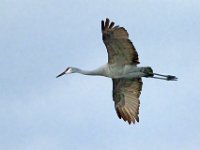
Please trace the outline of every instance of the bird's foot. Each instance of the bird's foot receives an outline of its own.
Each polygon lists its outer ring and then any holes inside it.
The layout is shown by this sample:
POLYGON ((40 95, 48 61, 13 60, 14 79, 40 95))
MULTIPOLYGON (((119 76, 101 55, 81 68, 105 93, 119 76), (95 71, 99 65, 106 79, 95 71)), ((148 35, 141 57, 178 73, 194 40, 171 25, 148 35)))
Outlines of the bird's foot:
POLYGON ((166 79, 169 81, 177 81, 179 79, 175 76, 167 75, 166 79))

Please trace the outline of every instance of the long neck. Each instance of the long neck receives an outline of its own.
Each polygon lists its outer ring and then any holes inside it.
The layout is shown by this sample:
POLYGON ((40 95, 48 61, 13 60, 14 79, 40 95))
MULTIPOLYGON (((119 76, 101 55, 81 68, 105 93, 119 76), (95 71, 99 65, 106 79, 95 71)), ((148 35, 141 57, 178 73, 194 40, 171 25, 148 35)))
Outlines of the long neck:
POLYGON ((99 76, 105 76, 105 72, 103 68, 102 67, 94 70, 89 71, 80 69, 78 68, 73 68, 75 69, 75 73, 78 73, 86 75, 99 76))

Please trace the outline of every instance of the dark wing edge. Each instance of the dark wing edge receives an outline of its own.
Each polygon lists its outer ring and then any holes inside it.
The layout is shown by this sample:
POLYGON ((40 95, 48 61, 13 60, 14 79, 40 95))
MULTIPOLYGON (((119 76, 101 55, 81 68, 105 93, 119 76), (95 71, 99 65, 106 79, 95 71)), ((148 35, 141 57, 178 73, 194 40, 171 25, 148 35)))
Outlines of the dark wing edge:
POLYGON ((113 99, 115 103, 115 107, 116 111, 117 114, 120 119, 122 118, 123 120, 128 122, 129 124, 133 123, 134 125, 136 121, 139 122, 139 110, 140 102, 139 97, 141 93, 142 87, 142 79, 140 78, 136 79, 113 79, 113 99))
POLYGON ((105 45, 107 49, 108 55, 108 60, 111 64, 116 62, 119 61, 120 56, 124 56, 124 59, 122 63, 127 64, 132 64, 136 65, 140 63, 139 61, 138 54, 133 44, 129 38, 129 36, 127 31, 125 28, 117 26, 113 26, 116 24, 113 22, 110 23, 110 21, 107 17, 105 23, 102 19, 101 24, 102 38, 105 45))

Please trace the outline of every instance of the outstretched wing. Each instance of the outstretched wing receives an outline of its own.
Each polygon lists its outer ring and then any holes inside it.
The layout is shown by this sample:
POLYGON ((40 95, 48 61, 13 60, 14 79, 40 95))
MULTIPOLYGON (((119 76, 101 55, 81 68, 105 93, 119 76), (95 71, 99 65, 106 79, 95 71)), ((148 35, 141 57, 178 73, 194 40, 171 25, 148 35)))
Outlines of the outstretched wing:
POLYGON ((138 118, 139 113, 139 109, 140 103, 139 97, 141 93, 142 87, 142 83, 143 85, 141 78, 137 78, 139 79, 113 79, 113 99, 115 103, 115 107, 117 114, 120 119, 122 118, 124 121, 128 121, 129 124, 134 123, 135 123, 135 119, 138 123, 139 121, 139 116, 138 118))
POLYGON ((107 49, 108 55, 108 60, 109 64, 118 64, 123 65, 130 64, 135 65, 139 64, 138 54, 135 48, 129 38, 129 37, 128 33, 125 28, 117 26, 114 26, 114 22, 112 22, 110 23, 109 19, 106 19, 105 24, 103 20, 101 23, 101 25, 103 41, 107 49))

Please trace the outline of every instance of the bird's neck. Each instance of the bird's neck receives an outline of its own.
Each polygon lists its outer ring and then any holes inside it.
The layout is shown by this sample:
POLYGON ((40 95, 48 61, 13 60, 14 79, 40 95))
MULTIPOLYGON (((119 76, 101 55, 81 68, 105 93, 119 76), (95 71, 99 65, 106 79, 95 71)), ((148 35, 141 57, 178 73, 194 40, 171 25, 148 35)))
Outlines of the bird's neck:
POLYGON ((101 66, 101 68, 98 68, 94 70, 90 70, 90 71, 77 68, 74 69, 76 70, 75 73, 79 73, 85 75, 99 76, 105 76, 104 70, 101 66))

